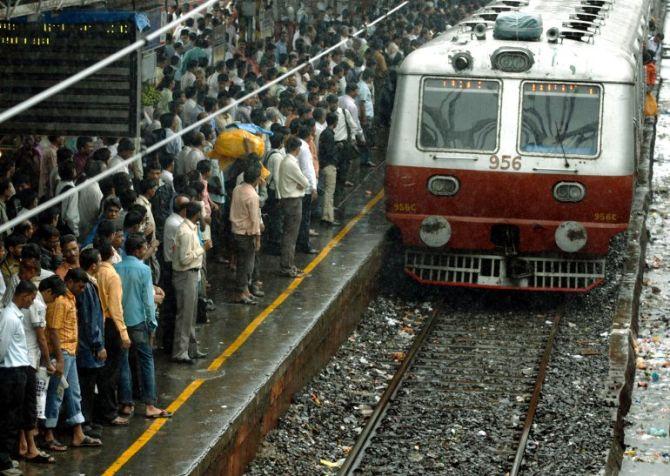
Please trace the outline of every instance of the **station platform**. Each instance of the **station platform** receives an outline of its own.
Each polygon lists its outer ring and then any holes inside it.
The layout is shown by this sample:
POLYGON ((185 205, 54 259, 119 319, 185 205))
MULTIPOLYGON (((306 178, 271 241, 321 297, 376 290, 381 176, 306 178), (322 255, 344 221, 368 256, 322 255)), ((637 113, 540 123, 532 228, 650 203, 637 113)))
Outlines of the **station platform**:
POLYGON ((377 275, 382 265, 388 227, 383 210, 383 164, 373 169, 361 170, 358 184, 345 199, 342 226, 336 229, 313 226, 321 234, 312 241, 321 251, 317 256, 297 253, 297 265, 307 273, 303 278, 291 279, 278 276, 278 257, 262 255, 262 277, 266 294, 257 307, 226 303, 226 282, 231 282, 230 270, 216 264, 209 264, 210 295, 218 309, 208 314, 210 323, 197 326, 201 349, 210 352, 207 358, 192 366, 173 364, 163 352, 155 351, 159 405, 175 413, 172 419, 147 421, 143 416, 143 404, 138 404, 129 428, 105 427, 102 434, 103 447, 93 449, 72 449, 56 455, 57 464, 49 466, 21 464, 21 468, 27 476, 66 475, 168 475, 241 474, 264 434, 271 429, 290 402, 291 396, 321 368, 353 329, 375 290, 377 275))

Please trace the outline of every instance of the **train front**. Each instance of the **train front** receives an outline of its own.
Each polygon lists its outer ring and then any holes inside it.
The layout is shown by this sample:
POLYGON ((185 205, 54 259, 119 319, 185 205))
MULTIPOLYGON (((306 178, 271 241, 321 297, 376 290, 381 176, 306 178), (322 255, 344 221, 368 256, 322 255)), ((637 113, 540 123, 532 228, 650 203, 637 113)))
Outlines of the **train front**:
POLYGON ((626 57, 611 56, 608 67, 593 67, 603 62, 603 51, 575 41, 558 44, 438 39, 408 57, 400 70, 388 151, 386 183, 388 219, 400 230, 405 248, 405 273, 425 284, 547 291, 587 291, 604 282, 606 259, 612 238, 627 229, 633 192, 635 155, 640 134, 639 96, 631 79, 637 74, 626 57))

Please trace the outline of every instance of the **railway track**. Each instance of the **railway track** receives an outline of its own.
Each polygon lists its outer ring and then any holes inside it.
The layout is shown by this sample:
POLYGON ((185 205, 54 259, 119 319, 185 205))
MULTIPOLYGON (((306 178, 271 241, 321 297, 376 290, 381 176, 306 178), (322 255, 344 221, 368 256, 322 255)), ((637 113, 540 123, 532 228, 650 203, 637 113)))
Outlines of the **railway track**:
POLYGON ((560 309, 549 320, 546 313, 477 314, 458 312, 450 313, 443 308, 437 309, 415 340, 340 470, 340 475, 359 474, 410 474, 420 466, 424 471, 447 472, 454 474, 519 474, 557 330, 560 322, 560 309))

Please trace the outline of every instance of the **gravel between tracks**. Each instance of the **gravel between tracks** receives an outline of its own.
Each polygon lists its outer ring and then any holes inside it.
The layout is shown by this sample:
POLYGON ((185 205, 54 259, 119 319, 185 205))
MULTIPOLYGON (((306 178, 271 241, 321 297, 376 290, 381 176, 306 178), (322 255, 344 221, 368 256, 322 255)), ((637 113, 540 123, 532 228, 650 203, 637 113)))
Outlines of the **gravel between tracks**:
POLYGON ((432 310, 431 302, 411 302, 397 298, 378 297, 370 305, 357 329, 320 374, 298 394, 294 395, 294 402, 280 420, 277 428, 270 432, 262 444, 254 461, 250 464, 247 474, 256 475, 299 474, 303 475, 322 474, 330 471, 329 466, 346 457, 346 453, 354 443, 377 402, 400 363, 393 364, 393 352, 405 352, 411 344, 415 333, 432 310))
POLYGON ((608 351, 608 337, 623 260, 624 238, 617 236, 608 263, 608 283, 585 296, 571 298, 568 302, 562 324, 557 335, 537 414, 529 439, 522 474, 545 475, 586 475, 599 474, 611 443, 611 411, 604 399, 604 383, 609 370, 608 351))
MULTIPOLYGON (((248 475, 300 474, 305 475, 332 474, 354 442, 398 365, 389 364, 392 353, 406 351, 438 294, 445 298, 453 313, 480 312, 502 313, 529 308, 544 312, 559 308, 558 303, 565 303, 565 311, 554 348, 534 426, 530 435, 523 474, 597 474, 610 444, 610 409, 603 400, 603 383, 608 371, 608 334, 621 268, 624 239, 616 239, 608 264, 608 283, 585 296, 561 297, 542 295, 486 293, 477 291, 447 290, 427 291, 400 279, 385 284, 385 294, 372 302, 356 331, 317 377, 294 397, 294 403, 280 420, 277 428, 267 436, 247 471, 248 475)), ((452 471, 441 465, 430 467, 416 461, 417 467, 426 473, 439 474, 452 471)), ((474 448, 465 447, 459 461, 476 461, 481 454, 474 448)), ((477 426, 477 421, 463 422, 464 428, 477 426)))

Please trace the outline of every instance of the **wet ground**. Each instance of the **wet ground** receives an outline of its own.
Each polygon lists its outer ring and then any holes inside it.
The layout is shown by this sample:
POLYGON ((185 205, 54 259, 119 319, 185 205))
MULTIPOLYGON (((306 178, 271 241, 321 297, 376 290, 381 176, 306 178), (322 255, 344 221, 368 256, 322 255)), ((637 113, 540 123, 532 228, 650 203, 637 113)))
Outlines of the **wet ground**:
MULTIPOLYGON (((309 272, 303 280, 293 280, 277 276, 278 257, 263 255, 261 267, 266 294, 258 306, 246 306, 227 303, 227 283, 231 281, 230 271, 222 265, 210 264, 209 280, 213 285, 210 295, 218 309, 209 314, 210 323, 198 326, 197 332, 202 349, 209 352, 209 356, 194 366, 172 364, 160 350, 155 352, 159 404, 176 413, 171 420, 150 421, 143 418, 144 405, 138 405, 128 428, 103 428, 103 448, 91 449, 72 449, 56 456, 58 464, 51 466, 21 465, 25 475, 94 475, 133 474, 168 476, 188 473, 207 457, 221 436, 248 403, 257 398, 257 393, 283 360, 298 346, 345 283, 351 280, 360 265, 383 240, 388 225, 384 217, 382 196, 383 166, 375 170, 363 169, 355 178, 358 185, 349 191, 341 228, 330 228, 314 225, 321 235, 313 240, 313 245, 324 251, 318 255, 297 254, 297 265, 309 272)), ((69 435, 63 435, 63 443, 69 443, 69 435)))
POLYGON ((666 83, 661 87, 659 102, 660 115, 658 121, 654 158, 653 199, 647 221, 650 239, 647 251, 647 264, 641 301, 639 335, 637 340, 638 356, 636 364, 636 383, 632 397, 632 407, 626 418, 628 424, 625 435, 626 449, 621 474, 647 476, 670 475, 670 440, 668 436, 670 429, 670 330, 670 244, 670 164, 670 60, 666 59, 661 74, 666 83))

